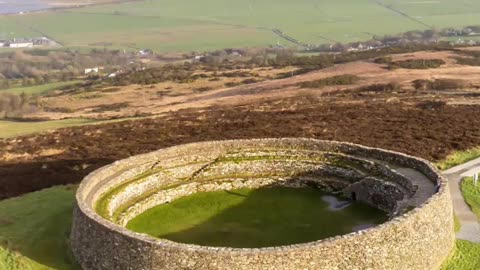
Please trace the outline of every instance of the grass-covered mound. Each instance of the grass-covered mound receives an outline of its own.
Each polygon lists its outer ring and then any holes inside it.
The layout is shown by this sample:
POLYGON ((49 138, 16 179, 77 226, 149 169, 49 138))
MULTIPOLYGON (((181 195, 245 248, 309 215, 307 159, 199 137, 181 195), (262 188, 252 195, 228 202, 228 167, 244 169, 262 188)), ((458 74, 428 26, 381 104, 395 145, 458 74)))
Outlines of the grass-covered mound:
POLYGON ((68 235, 70 230, 75 188, 71 186, 52 188, 11 199, 0 201, 0 269, 11 270, 37 270, 42 269, 75 270, 80 269, 74 262, 68 246, 68 235))
POLYGON ((249 189, 199 193, 178 199, 168 204, 160 205, 149 210, 134 219, 128 224, 127 228, 157 237, 179 242, 210 246, 221 246, 245 248, 250 248, 285 245, 308 242, 352 232, 357 226, 377 224, 385 221, 386 217, 383 212, 359 203, 353 204, 341 210, 335 211, 330 210, 328 203, 322 199, 323 193, 313 188, 303 188, 299 189, 276 187, 275 188, 249 189))

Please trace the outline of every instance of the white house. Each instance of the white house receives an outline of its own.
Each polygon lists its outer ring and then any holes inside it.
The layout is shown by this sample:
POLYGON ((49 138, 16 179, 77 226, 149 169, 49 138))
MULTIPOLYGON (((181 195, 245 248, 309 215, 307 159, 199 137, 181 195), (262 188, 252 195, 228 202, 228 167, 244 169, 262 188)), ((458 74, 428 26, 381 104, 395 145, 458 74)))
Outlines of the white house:
POLYGON ((84 74, 97 73, 99 72, 99 68, 97 67, 93 68, 88 68, 84 70, 84 74))
POLYGON ((29 48, 34 46, 33 42, 13 42, 9 44, 9 47, 12 48, 29 48))
POLYGON ((153 54, 153 51, 149 49, 142 49, 144 50, 140 50, 138 53, 138 55, 143 56, 149 55, 153 54))
POLYGON ((107 75, 108 78, 112 78, 116 77, 119 73, 119 71, 115 71, 117 72, 113 72, 107 75))

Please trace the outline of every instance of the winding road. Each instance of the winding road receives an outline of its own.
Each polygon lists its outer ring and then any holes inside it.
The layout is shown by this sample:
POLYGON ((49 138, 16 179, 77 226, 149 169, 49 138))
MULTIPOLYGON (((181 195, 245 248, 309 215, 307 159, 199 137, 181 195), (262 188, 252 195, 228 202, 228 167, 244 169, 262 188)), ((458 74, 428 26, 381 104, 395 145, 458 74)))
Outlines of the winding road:
POLYGON ((476 172, 480 172, 480 158, 476 159, 444 171, 443 174, 448 178, 453 205, 455 213, 459 220, 461 225, 461 229, 456 235, 457 239, 465 240, 477 243, 480 243, 480 225, 477 217, 468 204, 464 200, 460 187, 461 180, 465 177, 472 176, 476 172))

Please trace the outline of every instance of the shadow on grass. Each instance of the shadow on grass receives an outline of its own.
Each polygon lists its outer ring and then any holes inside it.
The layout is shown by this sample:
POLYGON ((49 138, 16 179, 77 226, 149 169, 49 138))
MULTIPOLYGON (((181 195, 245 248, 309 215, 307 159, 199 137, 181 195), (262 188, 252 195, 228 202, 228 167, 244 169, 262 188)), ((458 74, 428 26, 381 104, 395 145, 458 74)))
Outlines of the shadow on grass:
POLYGON ((38 162, 39 161, 11 163, 6 163, 0 164, 0 200, 13 197, 58 185, 73 184, 77 184, 88 174, 94 170, 115 161, 111 159, 79 159, 77 160, 62 160, 38 162))
POLYGON ((179 199, 167 205, 161 205, 151 209, 135 219, 129 224, 129 228, 161 238, 165 238, 176 242, 189 243, 208 246, 217 246, 245 248, 253 248, 294 244, 309 242, 352 232, 358 227, 381 223, 386 220, 386 216, 383 212, 360 203, 354 203, 340 211, 333 211, 328 208, 329 204, 321 198, 326 194, 314 188, 297 188, 272 187, 252 190, 248 189, 202 193, 179 199))
POLYGON ((68 185, 79 183, 87 174, 100 167, 113 162, 111 159, 87 159, 69 160, 60 159, 53 161, 46 161, 42 162, 34 161, 0 164, 0 269, 22 270, 39 269, 54 269, 63 270, 80 269, 76 264, 70 251, 68 240, 70 231, 76 186, 68 185))
POLYGON ((0 215, 2 219, 0 226, 0 268, 13 270, 44 269, 73 270, 81 269, 75 262, 70 251, 68 240, 71 224, 74 199, 75 186, 61 186, 27 194, 16 198, 0 201, 0 215))

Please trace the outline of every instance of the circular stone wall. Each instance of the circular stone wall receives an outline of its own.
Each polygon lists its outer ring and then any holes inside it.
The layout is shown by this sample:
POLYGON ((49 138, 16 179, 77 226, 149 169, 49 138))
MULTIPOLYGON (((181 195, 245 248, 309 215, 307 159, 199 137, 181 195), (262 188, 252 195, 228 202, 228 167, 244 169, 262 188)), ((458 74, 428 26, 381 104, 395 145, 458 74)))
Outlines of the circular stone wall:
POLYGON ((351 144, 307 139, 259 139, 195 143, 172 147, 122 160, 93 172, 83 180, 77 192, 77 199, 71 236, 71 244, 74 255, 85 270, 137 269, 316 269, 437 269, 449 253, 454 244, 453 213, 447 182, 434 167, 424 160, 398 153, 351 144), (297 245, 251 249, 208 247, 178 243, 133 232, 125 229, 126 224, 135 217, 153 207, 197 192, 265 187, 267 186, 305 187, 312 186, 369 204, 388 213, 391 219, 387 222, 378 226, 354 233, 297 245))

